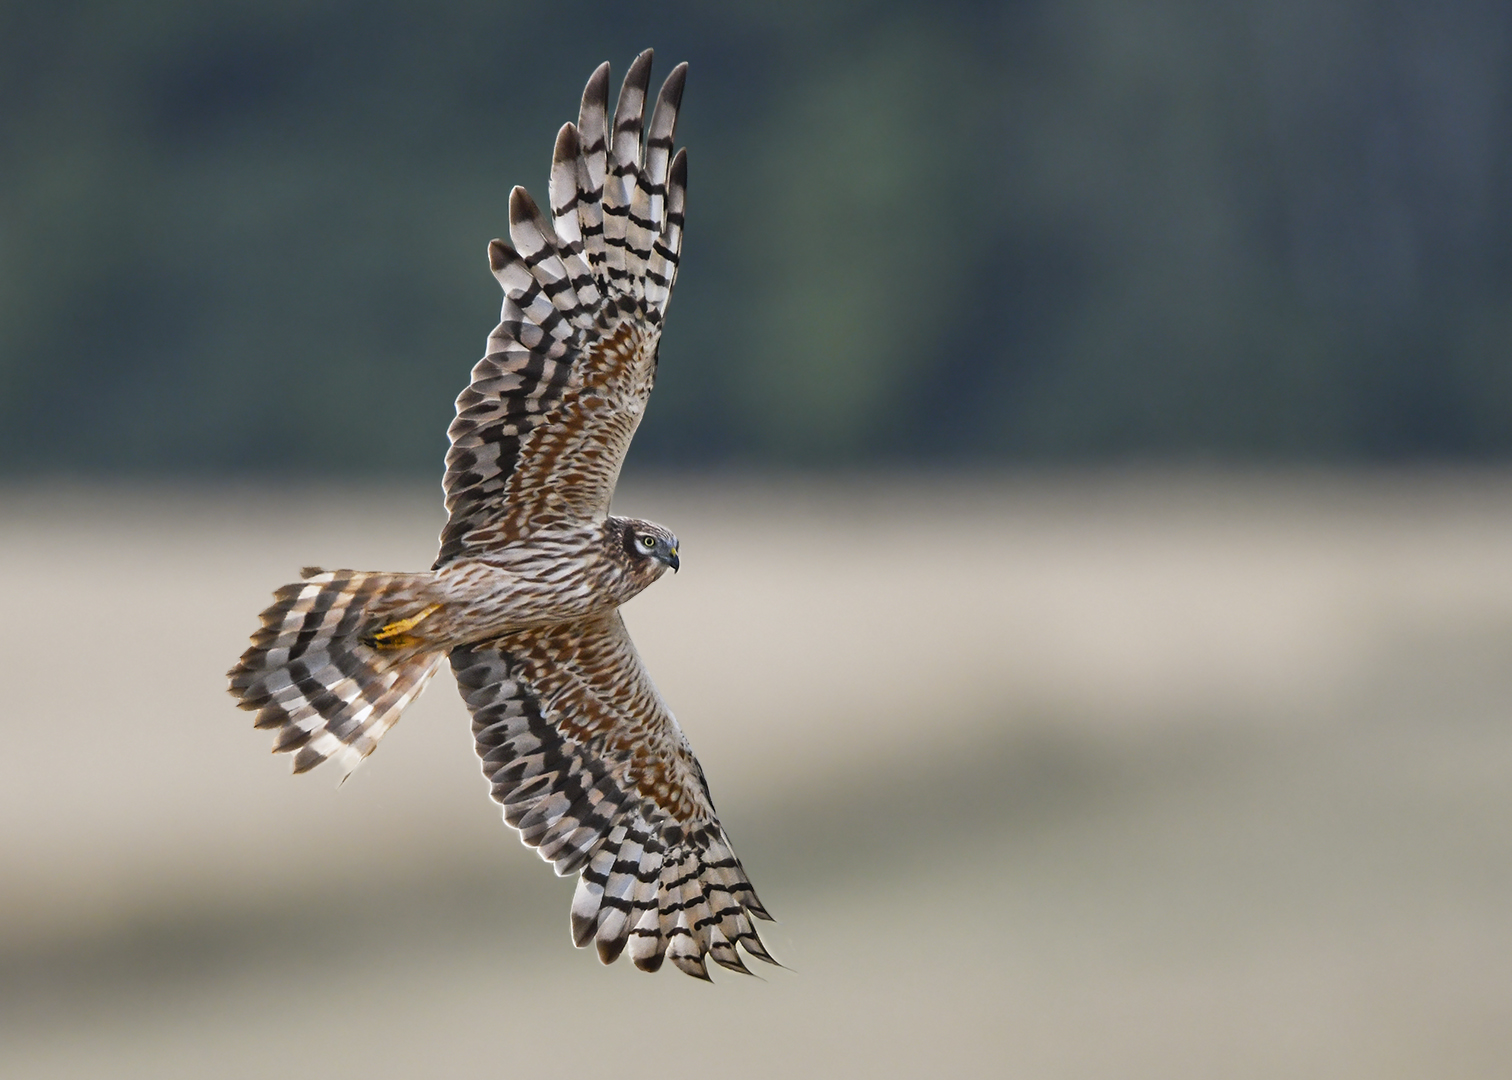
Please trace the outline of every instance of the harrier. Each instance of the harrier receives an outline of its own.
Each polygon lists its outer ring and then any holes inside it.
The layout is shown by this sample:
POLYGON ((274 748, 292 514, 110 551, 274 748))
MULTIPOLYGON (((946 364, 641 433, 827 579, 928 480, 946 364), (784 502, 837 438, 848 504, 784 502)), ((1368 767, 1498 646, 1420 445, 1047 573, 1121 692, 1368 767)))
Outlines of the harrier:
POLYGON ((652 55, 648 49, 629 67, 610 123, 607 62, 586 83, 578 122, 560 128, 551 164, 549 220, 521 186, 509 195, 510 240, 489 243, 489 264, 504 290, 502 318, 457 402, 443 482, 448 515, 434 566, 416 574, 306 568, 302 581, 280 588, 229 681, 240 708, 256 712, 255 727, 276 730, 274 752, 291 752, 296 774, 330 760, 349 773, 370 752, 448 657, 472 720, 476 751, 506 822, 563 876, 579 875, 571 910, 572 937, 580 948, 592 941, 606 965, 627 949, 636 967, 654 972, 668 956, 682 972, 708 979, 707 959, 745 973, 741 951, 772 963, 751 918, 768 919, 718 819, 700 765, 641 663, 617 609, 679 563, 677 537, 663 526, 608 514, 619 471, 654 383, 660 335, 680 255, 686 188, 686 151, 671 152, 687 65, 673 69, 643 125, 652 55))

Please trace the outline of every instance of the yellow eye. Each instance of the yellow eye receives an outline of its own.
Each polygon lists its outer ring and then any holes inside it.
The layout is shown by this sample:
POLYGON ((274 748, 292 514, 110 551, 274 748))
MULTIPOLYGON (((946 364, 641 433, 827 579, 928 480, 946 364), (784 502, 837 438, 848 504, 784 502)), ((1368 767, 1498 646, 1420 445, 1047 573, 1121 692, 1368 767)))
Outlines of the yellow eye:
POLYGON ((656 539, 653 537, 648 535, 644 535, 640 537, 641 544, 648 550, 654 549, 656 545, 656 539))

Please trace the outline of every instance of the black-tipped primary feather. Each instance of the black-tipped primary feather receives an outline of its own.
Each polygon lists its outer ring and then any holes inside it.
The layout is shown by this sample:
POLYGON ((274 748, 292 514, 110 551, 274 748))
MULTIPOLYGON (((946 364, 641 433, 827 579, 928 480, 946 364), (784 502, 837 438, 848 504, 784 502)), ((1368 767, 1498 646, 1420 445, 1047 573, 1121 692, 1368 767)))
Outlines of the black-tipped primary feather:
POLYGON ((698 767, 672 717, 650 683, 617 615, 575 625, 516 633, 451 652, 458 685, 473 715, 477 749, 494 798, 504 804, 506 820, 562 874, 580 874, 571 909, 572 938, 580 947, 595 942, 601 959, 609 963, 627 949, 636 966, 653 971, 666 957, 686 973, 706 979, 708 956, 730 970, 745 971, 739 952, 772 962, 752 924, 752 917, 766 917, 713 811, 698 767))
POLYGON ((577 197, 580 236, 589 263, 596 277, 603 280, 605 255, 603 215, 602 205, 607 169, 608 134, 607 101, 610 68, 606 61, 598 67, 588 81, 582 97, 577 128, 578 156, 576 173, 577 197))
POLYGON ((610 134, 608 173, 604 186, 603 209, 606 277, 612 291, 633 296, 640 275, 627 254, 630 205, 638 180, 641 162, 641 141, 644 112, 653 56, 649 48, 637 57, 626 74, 617 103, 610 134))
POLYGON ((686 78, 687 64, 677 65, 662 86, 646 133, 643 163, 635 176, 627 217, 626 242, 626 264, 633 293, 646 301, 647 306, 659 310, 661 296, 655 295, 658 284, 648 272, 654 242, 664 232, 666 220, 668 167, 671 159, 678 111, 686 78))
POLYGON ((638 56, 626 75, 612 122, 607 114, 608 66, 597 68, 584 91, 578 122, 561 127, 553 148, 549 218, 523 188, 515 188, 509 199, 510 240, 490 244, 490 264, 505 291, 500 318, 471 384, 458 398, 444 483, 449 514, 436 566, 514 543, 528 532, 561 521, 597 519, 606 513, 620 469, 654 383, 659 339, 680 255, 686 183, 686 154, 671 153, 687 65, 677 66, 658 93, 644 149, 642 145, 652 55, 649 50, 638 56))

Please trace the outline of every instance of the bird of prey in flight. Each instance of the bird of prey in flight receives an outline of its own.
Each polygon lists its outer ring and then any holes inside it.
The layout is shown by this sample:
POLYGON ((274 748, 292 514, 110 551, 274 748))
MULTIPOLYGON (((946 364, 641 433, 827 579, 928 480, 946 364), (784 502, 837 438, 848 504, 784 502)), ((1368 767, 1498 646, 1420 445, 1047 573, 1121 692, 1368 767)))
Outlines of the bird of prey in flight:
POLYGON ((608 63, 595 70, 583 93, 578 121, 560 128, 551 162, 548 216, 521 186, 509 196, 509 239, 489 243, 489 262, 504 291, 502 316, 456 405, 443 483, 448 515, 435 565, 422 573, 305 569, 303 580, 280 588, 230 678, 230 691, 302 773, 328 760, 349 773, 374 747, 447 659, 472 717, 477 754, 506 821, 562 875, 579 875, 571 909, 572 938, 611 964, 624 950, 641 970, 656 971, 666 957, 687 974, 708 979, 707 959, 745 973, 742 952, 773 963, 751 919, 768 919, 716 815, 707 782, 680 728, 653 685, 616 609, 679 564, 678 538, 662 525, 608 514, 616 480, 654 383, 660 335, 678 265, 684 223, 686 154, 672 147, 687 65, 672 70, 645 120, 652 55, 647 49, 631 64, 610 117, 608 63))

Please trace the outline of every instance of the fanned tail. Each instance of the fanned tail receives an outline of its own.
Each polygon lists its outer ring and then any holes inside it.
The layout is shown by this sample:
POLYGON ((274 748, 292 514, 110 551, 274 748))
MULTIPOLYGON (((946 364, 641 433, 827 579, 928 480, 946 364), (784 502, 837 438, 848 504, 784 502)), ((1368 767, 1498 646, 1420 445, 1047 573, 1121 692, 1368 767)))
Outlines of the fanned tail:
POLYGON ((242 709, 257 712, 255 727, 276 730, 274 752, 294 752, 294 771, 299 774, 333 758, 347 774, 369 754, 407 706, 420 692, 446 656, 445 646, 425 640, 426 622, 441 606, 428 595, 432 575, 308 570, 304 581, 283 586, 261 616, 262 625, 238 663, 228 674, 231 692, 242 709))

